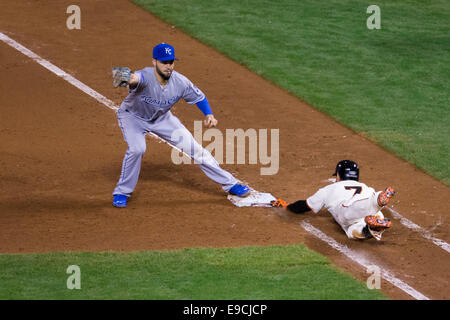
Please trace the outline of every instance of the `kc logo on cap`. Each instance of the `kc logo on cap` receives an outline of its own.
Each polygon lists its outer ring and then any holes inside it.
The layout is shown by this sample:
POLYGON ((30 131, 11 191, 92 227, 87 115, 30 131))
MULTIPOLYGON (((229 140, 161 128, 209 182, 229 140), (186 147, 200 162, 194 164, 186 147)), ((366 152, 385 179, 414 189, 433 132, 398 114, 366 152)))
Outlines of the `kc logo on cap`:
POLYGON ((160 61, 178 60, 175 56, 175 51, 174 47, 168 44, 162 43, 157 45, 156 45, 153 50, 153 58, 160 61))

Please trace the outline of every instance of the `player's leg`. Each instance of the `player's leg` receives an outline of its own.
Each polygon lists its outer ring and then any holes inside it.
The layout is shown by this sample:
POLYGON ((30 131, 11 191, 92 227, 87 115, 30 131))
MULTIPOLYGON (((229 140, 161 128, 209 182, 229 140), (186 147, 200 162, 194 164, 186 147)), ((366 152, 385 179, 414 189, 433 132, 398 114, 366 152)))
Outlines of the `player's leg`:
POLYGON ((176 146, 185 153, 191 157, 194 161, 210 179, 217 183, 222 185, 223 190, 227 192, 238 182, 230 173, 220 167, 218 163, 211 154, 198 143, 177 117, 176 117, 170 112, 168 112, 160 117, 155 123, 151 125, 151 131, 166 141, 176 146))
POLYGON ((374 237, 377 240, 381 240, 382 231, 375 231, 371 224, 369 225, 367 218, 372 217, 381 225, 385 224, 387 229, 390 225, 389 219, 385 219, 378 206, 374 205, 374 200, 370 198, 365 200, 357 201, 347 208, 343 208, 341 213, 345 220, 350 226, 346 232, 348 237, 352 239, 366 239, 374 237))
POLYGON ((380 209, 380 208, 377 204, 377 194, 373 194, 370 198, 360 200, 353 202, 350 206, 341 208, 340 213, 341 216, 346 223, 351 224, 355 223, 361 219, 363 219, 367 216, 372 215, 377 215, 380 209))
POLYGON ((364 221, 363 217, 362 219, 361 219, 357 222, 353 224, 347 229, 346 233, 349 239, 357 239, 361 240, 364 239, 368 239, 372 237, 368 230, 367 225, 364 221))
POLYGON ((119 180, 113 192, 113 195, 121 195, 129 197, 134 190, 137 183, 140 171, 142 158, 146 149, 145 132, 142 121, 133 116, 127 112, 119 111, 118 116, 118 122, 123 134, 124 139, 128 146, 122 165, 122 168, 119 180))

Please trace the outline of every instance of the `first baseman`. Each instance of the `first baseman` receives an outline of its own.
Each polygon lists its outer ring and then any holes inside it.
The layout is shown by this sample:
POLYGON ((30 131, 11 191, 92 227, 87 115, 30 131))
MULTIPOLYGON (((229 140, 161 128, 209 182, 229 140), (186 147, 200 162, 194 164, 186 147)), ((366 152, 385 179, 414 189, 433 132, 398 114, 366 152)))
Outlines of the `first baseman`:
POLYGON ((141 160, 146 149, 145 133, 151 132, 188 154, 210 179, 221 185, 224 191, 237 196, 244 197, 250 193, 250 188, 240 183, 228 172, 222 169, 212 155, 197 142, 176 116, 172 114, 170 110, 175 103, 181 99, 192 105, 196 104, 205 116, 204 125, 209 128, 216 126, 218 122, 214 116, 204 93, 199 89, 186 77, 174 70, 175 52, 174 47, 168 44, 162 43, 155 46, 153 50, 153 67, 148 67, 132 73, 128 67, 113 68, 114 87, 129 85, 129 94, 122 103, 117 114, 118 121, 128 148, 125 155, 119 180, 113 192, 113 205, 117 207, 126 207, 128 199, 133 192, 137 183, 141 165, 141 160))
POLYGON ((381 240, 381 236, 384 231, 391 226, 391 221, 387 218, 385 218, 380 210, 385 206, 394 195, 395 191, 392 187, 388 187, 383 191, 375 192, 374 189, 359 181, 359 167, 354 161, 348 160, 343 160, 338 163, 335 170, 336 182, 320 189, 316 193, 305 200, 300 200, 290 204, 280 199, 272 202, 273 207, 282 207, 294 213, 301 213, 313 210, 315 214, 325 207, 330 212, 336 221, 342 228, 349 239, 368 239, 373 237, 377 240, 381 240))

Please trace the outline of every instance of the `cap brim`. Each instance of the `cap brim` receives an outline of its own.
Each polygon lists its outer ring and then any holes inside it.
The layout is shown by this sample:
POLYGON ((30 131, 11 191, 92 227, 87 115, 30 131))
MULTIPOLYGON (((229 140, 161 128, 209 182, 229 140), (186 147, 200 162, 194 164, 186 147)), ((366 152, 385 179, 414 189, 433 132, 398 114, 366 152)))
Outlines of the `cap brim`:
POLYGON ((178 60, 180 59, 174 58, 159 58, 161 59, 157 59, 155 60, 163 61, 178 60))

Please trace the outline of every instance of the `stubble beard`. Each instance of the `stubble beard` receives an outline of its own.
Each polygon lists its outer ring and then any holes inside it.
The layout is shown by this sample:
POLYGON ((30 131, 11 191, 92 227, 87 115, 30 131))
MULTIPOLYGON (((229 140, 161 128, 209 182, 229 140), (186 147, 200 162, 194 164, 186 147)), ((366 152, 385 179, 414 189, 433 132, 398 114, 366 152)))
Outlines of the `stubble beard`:
POLYGON ((159 68, 156 64, 156 69, 157 73, 161 76, 163 80, 167 81, 169 80, 172 73, 171 73, 168 75, 164 74, 159 68))

